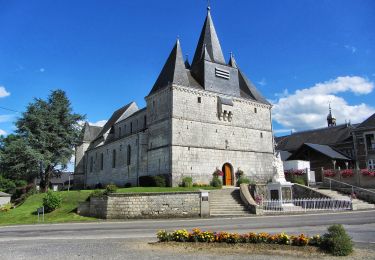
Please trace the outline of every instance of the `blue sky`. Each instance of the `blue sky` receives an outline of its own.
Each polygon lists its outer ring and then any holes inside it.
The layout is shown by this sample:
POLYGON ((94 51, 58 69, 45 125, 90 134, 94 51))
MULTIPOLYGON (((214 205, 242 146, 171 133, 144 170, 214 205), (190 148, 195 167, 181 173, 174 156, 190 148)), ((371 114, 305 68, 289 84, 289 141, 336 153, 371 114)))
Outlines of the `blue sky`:
MULTIPOLYGON (((46 98, 51 90, 59 88, 65 90, 72 103, 75 112, 86 114, 88 121, 94 123, 108 118, 114 110, 132 101, 136 101, 139 106, 144 106, 144 98, 150 91, 178 35, 184 52, 192 59, 206 13, 206 0, 176 1, 169 0, 161 1, 57 1, 24 0, 16 1, 0 0, 0 106, 22 112, 33 97, 46 98)), ((359 122, 375 112, 374 92, 375 72, 375 1, 369 0, 302 0, 226 1, 211 1, 213 19, 226 58, 233 52, 240 67, 255 84, 264 96, 273 102, 274 129, 278 135, 300 130, 324 126, 329 101, 340 124, 348 120, 359 122)), ((13 123, 19 114, 0 108, 0 133, 11 133, 14 129, 13 123)))

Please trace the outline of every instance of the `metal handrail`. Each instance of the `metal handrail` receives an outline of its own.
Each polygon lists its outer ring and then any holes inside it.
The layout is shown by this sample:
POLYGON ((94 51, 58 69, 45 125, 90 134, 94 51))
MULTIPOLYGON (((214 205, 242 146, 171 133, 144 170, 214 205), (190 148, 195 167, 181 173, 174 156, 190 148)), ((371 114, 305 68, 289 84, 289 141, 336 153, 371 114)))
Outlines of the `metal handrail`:
POLYGON ((354 192, 354 188, 357 189, 371 193, 375 194, 375 192, 370 190, 366 189, 353 185, 343 182, 333 179, 326 177, 324 178, 329 180, 330 188, 331 191, 332 189, 331 181, 346 185, 351 187, 352 191, 353 194, 354 192))

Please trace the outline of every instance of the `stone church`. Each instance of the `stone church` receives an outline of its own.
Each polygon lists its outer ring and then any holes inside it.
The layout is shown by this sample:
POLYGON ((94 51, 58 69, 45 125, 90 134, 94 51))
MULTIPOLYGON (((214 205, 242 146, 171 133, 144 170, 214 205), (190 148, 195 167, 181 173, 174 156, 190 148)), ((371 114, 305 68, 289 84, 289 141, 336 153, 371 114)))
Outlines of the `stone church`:
POLYGON ((141 109, 133 102, 116 110, 103 127, 95 127, 86 123, 83 129, 82 142, 76 147, 75 170, 75 181, 87 187, 92 187, 96 185, 113 183, 119 186, 130 185, 137 186, 141 175, 166 175, 172 186, 177 186, 185 176, 190 176, 195 183, 209 184, 215 170, 219 169, 223 171, 223 185, 235 185, 236 173, 239 169, 253 181, 260 182, 269 180, 273 176, 272 164, 274 148, 271 120, 271 105, 260 93, 239 67, 231 53, 228 63, 225 60, 209 9, 207 13, 192 62, 184 59, 179 40, 177 40, 167 60, 150 92, 145 98, 147 105, 141 109))

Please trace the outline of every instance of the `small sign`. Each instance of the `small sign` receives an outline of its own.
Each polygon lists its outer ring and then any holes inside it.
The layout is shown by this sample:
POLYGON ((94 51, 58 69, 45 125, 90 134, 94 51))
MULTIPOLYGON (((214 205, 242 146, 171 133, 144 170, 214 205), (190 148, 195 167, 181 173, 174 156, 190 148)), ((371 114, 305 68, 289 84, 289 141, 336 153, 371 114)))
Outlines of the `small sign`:
POLYGON ((209 193, 207 192, 201 192, 201 197, 202 201, 208 201, 208 199, 209 193))
POLYGON ((44 212, 44 207, 41 207, 37 209, 37 213, 40 214, 44 212))

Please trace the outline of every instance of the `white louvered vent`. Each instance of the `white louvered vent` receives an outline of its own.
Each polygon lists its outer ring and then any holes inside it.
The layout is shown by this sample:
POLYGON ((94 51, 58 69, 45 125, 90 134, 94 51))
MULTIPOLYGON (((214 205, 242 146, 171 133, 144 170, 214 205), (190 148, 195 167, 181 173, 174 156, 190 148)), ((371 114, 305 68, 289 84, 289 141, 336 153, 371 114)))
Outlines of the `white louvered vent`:
POLYGON ((228 79, 229 81, 230 77, 230 73, 229 71, 218 68, 215 68, 215 76, 226 79, 228 79))

